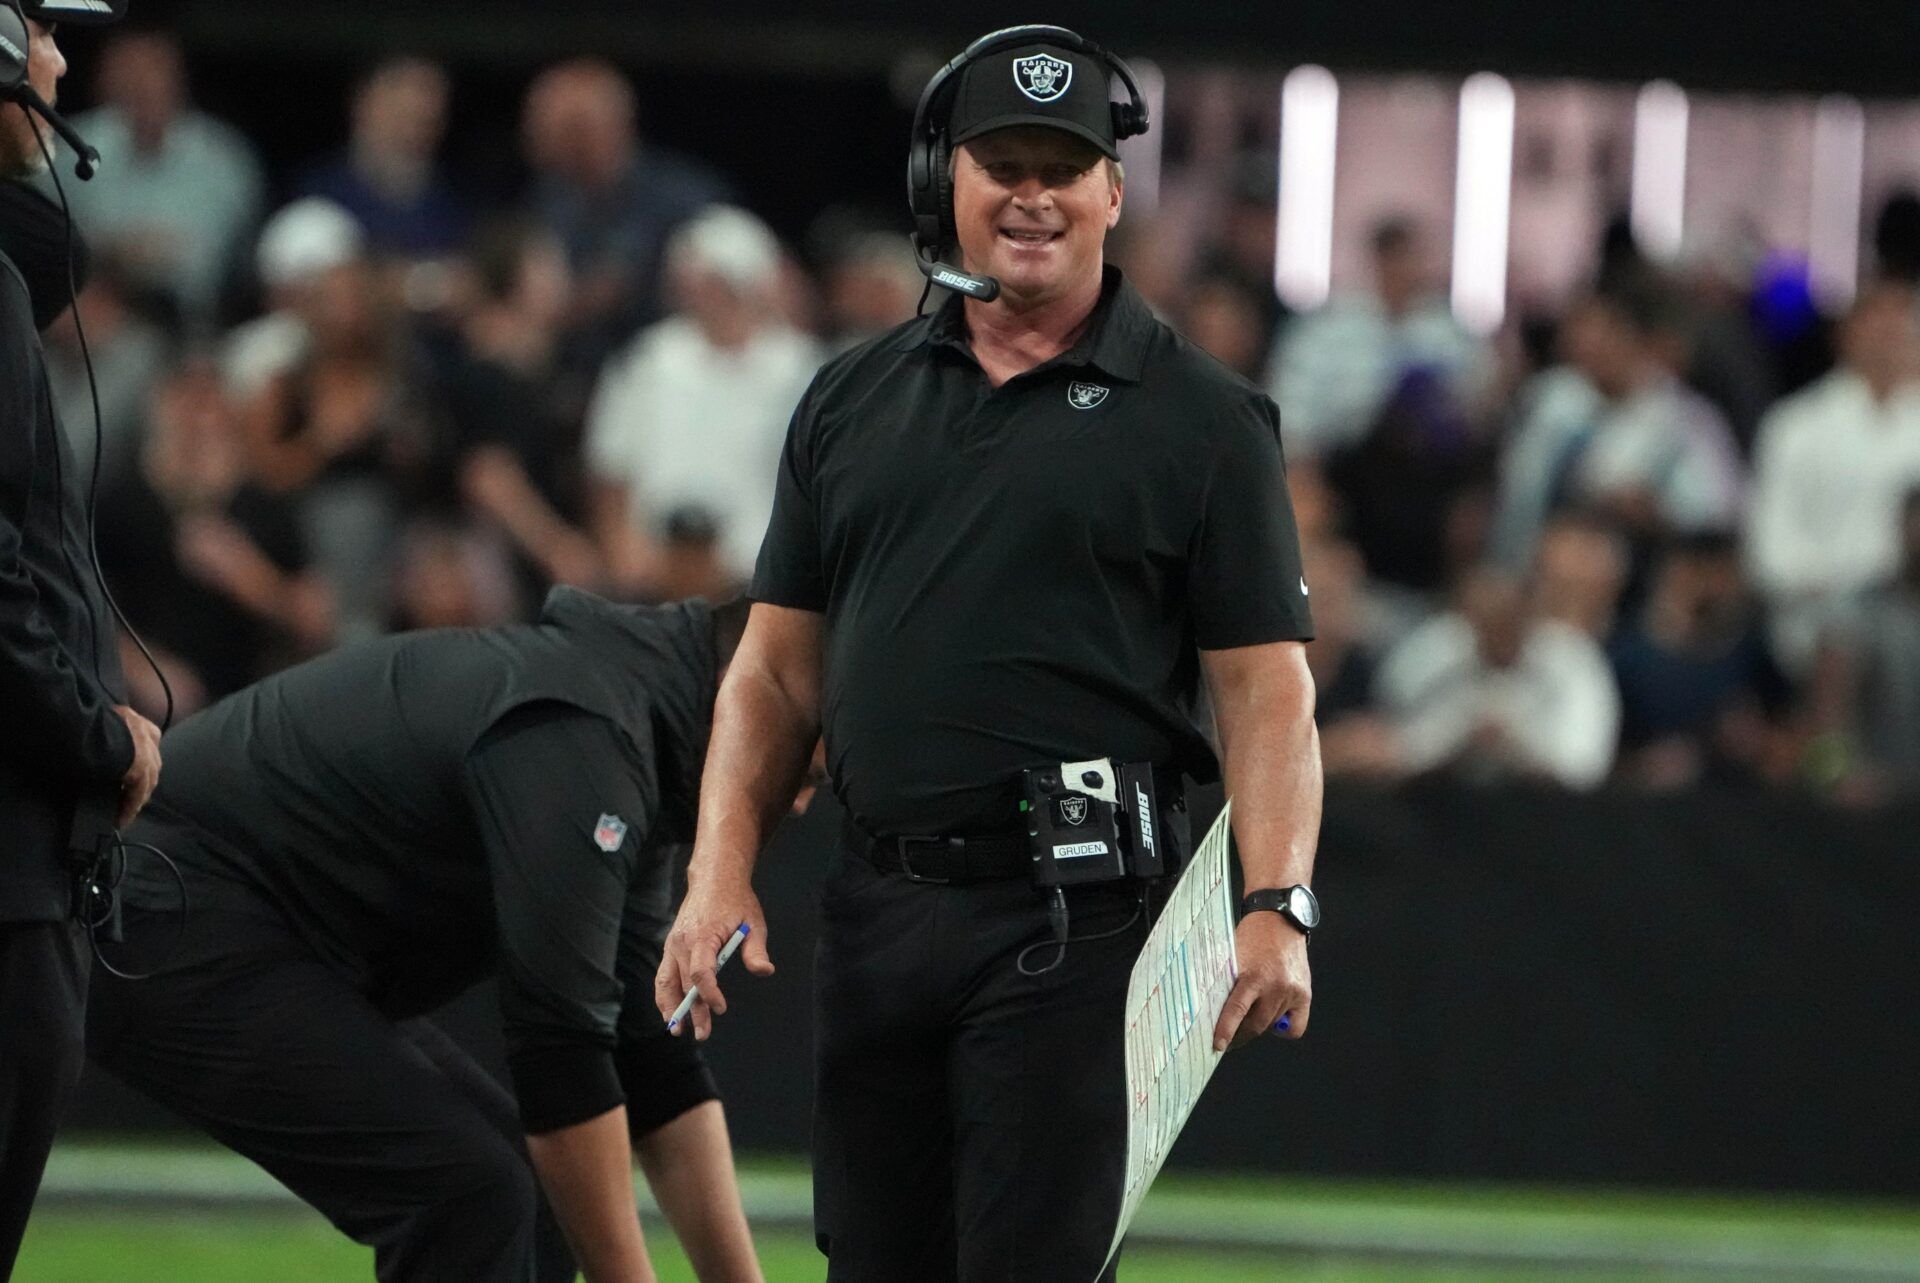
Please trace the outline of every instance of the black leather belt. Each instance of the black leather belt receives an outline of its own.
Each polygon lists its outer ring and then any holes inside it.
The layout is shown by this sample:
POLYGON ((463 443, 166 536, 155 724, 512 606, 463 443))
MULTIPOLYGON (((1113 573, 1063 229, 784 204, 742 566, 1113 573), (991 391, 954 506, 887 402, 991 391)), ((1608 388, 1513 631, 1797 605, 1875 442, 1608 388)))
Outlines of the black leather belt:
POLYGON ((1027 834, 1021 833, 956 837, 901 835, 870 839, 868 860, 883 872, 902 874, 913 882, 940 884, 968 883, 1027 876, 1031 862, 1027 834))

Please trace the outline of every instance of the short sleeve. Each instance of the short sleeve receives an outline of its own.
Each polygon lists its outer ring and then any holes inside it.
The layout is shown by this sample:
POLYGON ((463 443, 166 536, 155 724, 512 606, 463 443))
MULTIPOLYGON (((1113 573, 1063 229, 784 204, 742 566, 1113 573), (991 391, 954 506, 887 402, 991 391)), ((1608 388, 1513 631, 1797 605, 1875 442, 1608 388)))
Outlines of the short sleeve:
POLYGON ((1260 396, 1245 401, 1217 436, 1189 558, 1188 577, 1190 604, 1198 647, 1215 650, 1290 640, 1308 641, 1313 635, 1308 586, 1303 575, 1299 543, 1280 444, 1278 413, 1270 399, 1260 396))
POLYGON ((791 420, 779 460, 773 511, 756 564, 750 594, 754 600, 774 605, 824 612, 828 598, 814 481, 814 409, 817 382, 801 400, 791 420))
POLYGON ((524 1124, 533 1134, 577 1123, 621 1104, 624 1097, 615 1066, 616 1029, 627 996, 618 963, 635 881, 642 881, 641 852, 653 809, 653 789, 634 753, 611 722, 563 704, 540 703, 511 712, 481 739, 467 759, 465 785, 492 882, 499 947, 499 994, 509 1065, 524 1124))

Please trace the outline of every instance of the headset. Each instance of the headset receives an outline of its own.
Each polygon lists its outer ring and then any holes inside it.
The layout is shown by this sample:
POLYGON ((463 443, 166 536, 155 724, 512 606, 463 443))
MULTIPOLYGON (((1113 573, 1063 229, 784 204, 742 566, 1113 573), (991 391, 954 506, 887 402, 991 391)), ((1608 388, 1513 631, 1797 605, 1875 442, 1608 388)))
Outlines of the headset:
MULTIPOLYGON (((95 958, 106 971, 122 979, 135 980, 154 974, 119 971, 100 951, 101 931, 111 943, 119 940, 120 904, 117 892, 125 874, 129 850, 146 850, 166 865, 178 887, 181 899, 173 947, 177 947, 188 913, 187 889, 181 870, 162 850, 150 844, 125 840, 99 812, 98 803, 83 802, 70 846, 84 849, 92 858, 76 868, 76 912, 88 931, 95 958)), ((162 734, 173 722, 174 696, 168 679, 121 609, 108 586, 99 561, 96 531, 97 501, 104 438, 98 390, 90 350, 78 310, 72 212, 45 138, 35 134, 59 197, 67 232, 66 267, 67 296, 87 374, 93 413, 94 448, 86 511, 89 556, 93 574, 108 605, 155 673, 165 694, 166 710, 161 723, 162 734)), ((31 33, 19 0, 0 0, 0 103, 11 102, 42 117, 75 152, 75 175, 84 182, 93 179, 100 156, 34 88, 29 79, 31 33)), ((94 677, 100 685, 99 644, 94 640, 94 677)), ((78 582, 78 571, 68 555, 68 573, 78 582)), ((56 488, 64 503, 65 483, 56 476, 56 488)))
POLYGON ((5 93, 16 89, 27 82, 29 63, 29 34, 24 13, 16 0, 0 0, 0 93, 5 93))
POLYGON ((30 33, 24 11, 18 0, 0 0, 0 100, 13 101, 43 118, 75 152, 75 175, 83 181, 91 180, 99 162, 99 153, 35 90, 30 81, 30 33))
POLYGON ((998 296, 1000 283, 991 277, 967 273, 940 262, 941 252, 958 241, 953 211, 950 167, 952 152, 948 129, 952 95, 957 91, 957 73, 989 54, 1038 42, 1066 48, 1103 62, 1122 81, 1128 93, 1128 102, 1109 102, 1116 141, 1144 134, 1150 129, 1149 108, 1133 72, 1124 60, 1068 29, 1041 23, 1004 28, 980 37, 933 75, 919 99, 914 115, 908 161, 908 196, 914 224, 912 238, 917 264, 928 280, 986 303, 998 296))

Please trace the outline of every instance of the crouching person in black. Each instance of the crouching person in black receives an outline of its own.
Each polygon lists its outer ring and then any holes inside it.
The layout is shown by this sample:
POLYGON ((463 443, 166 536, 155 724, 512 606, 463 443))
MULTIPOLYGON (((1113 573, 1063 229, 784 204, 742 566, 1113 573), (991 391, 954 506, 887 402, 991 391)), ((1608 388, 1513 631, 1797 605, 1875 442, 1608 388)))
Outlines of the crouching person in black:
POLYGON ((159 966, 149 979, 97 983, 89 1013, 89 1052, 98 1063, 261 1165, 374 1254, 380 1280, 571 1280, 576 1260, 591 1282, 653 1280, 630 1183, 635 1156, 703 1280, 759 1280, 715 1086, 689 1041, 667 1037, 649 991, 671 909, 670 843, 688 841, 719 668, 738 636, 735 607, 622 607, 557 588, 536 625, 418 632, 336 652, 250 687, 187 721, 167 738, 168 781, 129 838, 165 850, 180 867, 188 901, 163 871, 126 880, 126 967, 159 966), (498 979, 513 1097, 421 1015, 491 973, 498 979))

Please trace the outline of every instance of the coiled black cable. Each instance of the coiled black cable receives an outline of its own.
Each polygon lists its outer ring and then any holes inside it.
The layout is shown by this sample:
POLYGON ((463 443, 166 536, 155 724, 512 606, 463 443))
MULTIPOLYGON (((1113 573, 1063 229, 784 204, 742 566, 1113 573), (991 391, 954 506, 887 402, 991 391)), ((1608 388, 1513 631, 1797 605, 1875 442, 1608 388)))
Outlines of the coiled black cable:
POLYGON ((1094 934, 1076 937, 1069 934, 1069 917, 1063 889, 1057 886, 1050 889, 1048 915, 1052 939, 1034 943, 1022 949, 1016 957, 1016 968, 1021 975, 1030 978, 1038 978, 1051 972, 1064 962, 1068 946, 1110 939, 1129 931, 1148 911, 1148 889, 1143 885, 1140 889, 1134 912, 1119 926, 1094 934), (1049 946, 1055 950, 1054 957, 1043 967, 1030 968, 1027 963, 1028 956, 1049 946))

